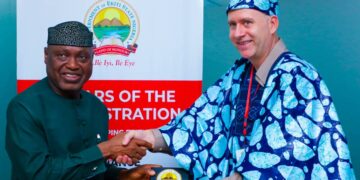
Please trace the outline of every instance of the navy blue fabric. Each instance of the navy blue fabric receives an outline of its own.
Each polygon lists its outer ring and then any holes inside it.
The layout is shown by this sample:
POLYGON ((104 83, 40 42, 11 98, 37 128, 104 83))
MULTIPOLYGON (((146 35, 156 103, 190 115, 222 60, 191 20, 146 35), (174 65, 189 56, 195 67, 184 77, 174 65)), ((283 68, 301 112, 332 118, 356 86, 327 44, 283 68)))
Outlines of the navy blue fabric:
POLYGON ((231 125, 230 130, 230 134, 234 136, 240 136, 240 140, 245 143, 248 142, 250 137, 255 119, 257 119, 259 112, 261 108, 262 107, 260 102, 264 88, 256 81, 255 70, 254 72, 251 89, 250 104, 249 109, 249 113, 247 121, 247 125, 246 129, 247 131, 247 135, 246 137, 241 137, 242 135, 243 136, 244 124, 244 117, 246 105, 247 96, 249 83, 250 81, 250 71, 251 67, 249 64, 246 68, 245 72, 245 76, 241 82, 240 83, 243 88, 241 88, 240 92, 236 100, 236 105, 235 109, 236 113, 235 118, 231 125))

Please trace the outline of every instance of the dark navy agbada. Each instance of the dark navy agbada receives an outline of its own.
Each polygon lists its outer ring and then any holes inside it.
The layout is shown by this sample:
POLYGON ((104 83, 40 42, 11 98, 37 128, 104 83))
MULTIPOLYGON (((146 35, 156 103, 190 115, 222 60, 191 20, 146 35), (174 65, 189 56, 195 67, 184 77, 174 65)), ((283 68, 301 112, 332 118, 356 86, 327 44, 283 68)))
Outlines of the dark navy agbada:
POLYGON ((202 94, 191 107, 186 110, 161 129, 163 136, 180 165, 193 173, 196 179, 221 179, 227 177, 235 172, 239 173, 246 179, 355 179, 353 171, 346 139, 329 92, 323 80, 311 65, 290 52, 286 52, 280 55, 271 69, 264 88, 259 105, 260 109, 254 119, 250 134, 246 137, 240 133, 232 133, 233 126, 240 123, 232 123, 240 118, 236 114, 237 99, 241 94, 243 88, 242 83, 245 79, 249 70, 249 60, 243 59, 235 62, 234 66, 202 94))

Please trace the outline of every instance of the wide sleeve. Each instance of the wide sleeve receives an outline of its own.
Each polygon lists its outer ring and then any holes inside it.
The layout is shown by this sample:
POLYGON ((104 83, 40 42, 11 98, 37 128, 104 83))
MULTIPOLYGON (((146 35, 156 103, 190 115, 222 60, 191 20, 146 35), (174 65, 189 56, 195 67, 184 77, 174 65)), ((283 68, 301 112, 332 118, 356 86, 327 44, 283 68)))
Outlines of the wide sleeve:
POLYGON ((245 67, 237 63, 232 67, 226 73, 204 92, 194 103, 166 125, 160 128, 162 134, 172 153, 179 164, 184 168, 192 172, 195 179, 204 178, 215 179, 213 178, 227 177, 231 172, 231 167, 229 164, 230 151, 228 147, 228 130, 235 113, 232 110, 234 99, 237 95, 239 91, 239 78, 245 67))
POLYGON ((47 144, 48 144, 43 128, 31 115, 28 109, 19 102, 13 100, 9 105, 7 111, 6 142, 6 150, 12 163, 13 171, 17 176, 26 179, 82 179, 94 176, 105 171, 106 169, 102 155, 97 146, 95 145, 76 153, 70 153, 63 156, 55 156, 49 152, 47 144))

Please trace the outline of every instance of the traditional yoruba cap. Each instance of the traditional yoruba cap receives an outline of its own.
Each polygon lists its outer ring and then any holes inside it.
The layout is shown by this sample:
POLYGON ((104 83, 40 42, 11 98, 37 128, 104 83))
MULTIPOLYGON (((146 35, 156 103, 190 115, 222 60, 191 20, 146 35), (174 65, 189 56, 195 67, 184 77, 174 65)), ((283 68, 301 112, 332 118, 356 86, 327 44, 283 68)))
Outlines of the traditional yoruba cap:
POLYGON ((89 31, 89 29, 83 24, 79 22, 75 21, 67 21, 69 22, 64 22, 57 25, 53 27, 48 28, 48 37, 47 44, 50 45, 62 45, 69 46, 88 47, 92 47, 93 45, 93 33, 89 31))
POLYGON ((227 13, 230 11, 240 9, 254 9, 262 12, 270 16, 277 16, 278 14, 278 0, 230 0, 229 4, 227 8, 227 13))

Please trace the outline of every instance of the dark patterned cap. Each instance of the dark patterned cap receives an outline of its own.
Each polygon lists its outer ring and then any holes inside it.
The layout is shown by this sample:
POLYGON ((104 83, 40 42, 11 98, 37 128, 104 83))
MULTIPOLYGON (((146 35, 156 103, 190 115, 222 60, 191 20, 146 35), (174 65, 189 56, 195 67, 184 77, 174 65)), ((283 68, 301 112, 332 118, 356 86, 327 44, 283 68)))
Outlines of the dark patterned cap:
POLYGON ((48 28, 48 37, 47 44, 50 45, 62 45, 69 46, 88 47, 92 47, 93 45, 93 33, 89 31, 89 29, 83 24, 79 22, 75 21, 67 21, 69 22, 64 22, 57 25, 53 27, 48 28))
POLYGON ((278 16, 279 12, 278 0, 229 0, 229 4, 227 8, 226 13, 230 12, 229 11, 241 9, 254 9, 264 13, 267 15, 272 16, 278 16))

